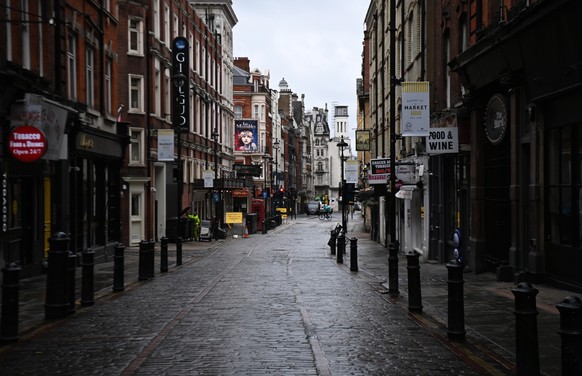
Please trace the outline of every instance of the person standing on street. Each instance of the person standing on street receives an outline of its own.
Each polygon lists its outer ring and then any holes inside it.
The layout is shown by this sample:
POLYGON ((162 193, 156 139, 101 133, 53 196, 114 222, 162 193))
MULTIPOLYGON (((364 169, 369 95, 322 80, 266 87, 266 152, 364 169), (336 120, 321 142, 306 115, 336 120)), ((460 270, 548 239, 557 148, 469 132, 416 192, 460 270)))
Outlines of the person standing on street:
POLYGON ((192 219, 193 223, 193 237, 194 241, 198 241, 199 239, 199 235, 200 219, 196 210, 192 213, 194 214, 188 215, 188 218, 192 219))

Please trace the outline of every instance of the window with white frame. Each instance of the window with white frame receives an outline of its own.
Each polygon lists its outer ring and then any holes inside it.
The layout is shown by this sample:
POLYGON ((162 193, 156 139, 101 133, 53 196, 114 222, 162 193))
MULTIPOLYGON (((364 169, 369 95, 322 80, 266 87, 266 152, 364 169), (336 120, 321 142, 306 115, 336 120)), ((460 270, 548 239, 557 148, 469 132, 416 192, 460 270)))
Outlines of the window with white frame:
POLYGON ((23 22, 21 25, 21 38, 22 43, 21 47, 22 55, 22 67, 26 69, 31 69, 31 53, 30 49, 31 45, 31 37, 30 28, 28 23, 29 17, 29 9, 28 0, 21 0, 21 17, 23 22))
POLYGON ((164 40, 167 46, 170 46, 170 9, 169 7, 166 3, 164 6, 164 40))
POLYGON ((178 37, 179 33, 179 22, 178 15, 174 13, 173 16, 173 38, 174 38, 178 37))
POLYGON ((207 78, 206 73, 207 75, 206 62, 206 49, 203 47, 202 46, 201 53, 201 76, 206 79, 207 78))
MULTIPOLYGON (((43 38, 44 40, 43 28, 43 24, 39 22, 38 26, 38 58, 39 74, 41 77, 45 75, 44 70, 45 70, 44 63, 44 55, 43 51, 44 47, 43 38)), ((43 11, 42 0, 37 0, 37 7, 40 20, 44 17, 43 11)))
POLYGON ((70 100, 76 100, 77 98, 77 58, 77 39, 76 35, 72 33, 68 35, 67 56, 67 72, 68 76, 67 85, 67 95, 70 100))
POLYGON ((129 19, 128 26, 128 53, 142 55, 143 53, 142 33, 143 23, 141 19, 131 18, 133 19, 129 19))
POLYGON ((90 107, 95 107, 95 92, 94 83, 95 81, 94 50, 88 47, 86 50, 86 95, 86 104, 90 107))
POLYGON ((160 61, 157 59, 155 59, 154 64, 154 107, 155 115, 159 117, 161 114, 161 104, 162 100, 161 91, 161 80, 160 61))
MULTIPOLYGON (((189 100, 190 103, 189 104, 191 109, 194 109, 195 103, 195 96, 192 91, 190 91, 189 100)), ((195 116, 193 116, 191 115, 189 121, 190 119, 189 129, 191 132, 195 132, 195 116)))
POLYGON ((143 154, 144 136, 144 130, 141 128, 130 128, 130 148, 129 157, 130 155, 129 165, 138 166, 142 166, 144 158, 143 154))
POLYGON ((130 88, 129 97, 129 112, 143 112, 143 76, 133 75, 129 75, 130 88))
POLYGON ((194 69, 195 64, 194 57, 195 56, 194 51, 193 45, 194 41, 194 36, 192 32, 190 32, 188 37, 189 43, 189 65, 190 69, 194 69))
POLYGON ((132 192, 131 197, 131 213, 132 219, 136 219, 141 220, 141 207, 142 193, 140 192, 132 192))
POLYGON ((159 40, 160 34, 160 1, 158 0, 154 0, 153 3, 153 30, 154 36, 158 38, 159 40))
POLYGON ((242 106, 234 106, 235 119, 242 119, 242 114, 243 110, 242 106))
POLYGON ((413 46, 415 38, 414 37, 414 13, 411 13, 408 19, 407 24, 407 41, 408 39, 407 48, 407 58, 409 63, 410 63, 414 60, 414 56, 413 52, 414 52, 413 46))
POLYGON ((170 69, 166 68, 164 70, 164 92, 165 104, 164 109, 165 113, 163 117, 170 118, 168 117, 171 112, 171 86, 170 73, 170 69))
POLYGON ((257 119, 258 120, 260 115, 259 110, 259 105, 254 105, 253 119, 257 119))
POLYGON ((200 44, 197 40, 195 43, 194 58, 194 60, 195 62, 193 66, 195 72, 199 72, 199 61, 198 56, 200 56, 200 44))
POLYGON ((107 57, 105 63, 105 73, 104 77, 105 83, 104 91, 105 99, 105 108, 106 114, 111 115, 112 113, 112 62, 111 58, 107 57))

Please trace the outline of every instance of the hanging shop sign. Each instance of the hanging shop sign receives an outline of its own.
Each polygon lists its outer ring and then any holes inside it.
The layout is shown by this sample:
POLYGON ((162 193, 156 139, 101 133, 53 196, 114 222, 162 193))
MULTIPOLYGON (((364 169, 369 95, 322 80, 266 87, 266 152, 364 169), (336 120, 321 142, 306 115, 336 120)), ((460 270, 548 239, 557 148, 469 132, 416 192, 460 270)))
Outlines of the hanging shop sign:
POLYGON ((1 178, 2 194, 2 233, 6 233, 8 230, 8 214, 9 210, 8 203, 8 182, 7 175, 4 171, 1 178))
POLYGON ((424 137, 428 135, 430 124, 430 113, 429 82, 403 82, 402 85, 402 136, 413 136, 424 137))
POLYGON ((356 151, 370 151, 370 131, 368 130, 357 130, 355 131, 356 139, 356 151))
POLYGON ((158 143, 158 161, 174 161, 174 131, 170 129, 158 129, 158 135, 157 139, 158 143))
POLYGON ((8 147, 11 154, 14 158, 22 162, 33 162, 41 158, 46 153, 47 147, 47 141, 42 131, 34 126, 24 125, 13 129, 10 133, 8 141, 8 147))
POLYGON ((172 47, 173 61, 172 69, 173 91, 173 127, 179 132, 188 132, 190 120, 189 103, 190 84, 189 75, 189 44, 187 39, 183 37, 176 37, 173 41, 172 47))
POLYGON ((232 192, 232 197, 235 198, 248 198, 249 196, 249 190, 246 186, 245 188, 238 189, 234 189, 232 192))
POLYGON ((13 129, 24 125, 35 127, 41 131, 46 140, 46 149, 42 158, 46 160, 60 160, 67 159, 67 137, 65 130, 69 110, 67 107, 38 95, 27 93, 24 100, 11 106, 10 122, 13 129))
POLYGON ((507 130, 508 122, 508 115, 507 104, 504 96, 500 94, 495 94, 490 98, 485 111, 485 131, 487 139, 494 145, 498 145, 502 141, 507 130))
POLYGON ((445 128, 430 128, 430 131, 426 141, 426 150, 427 154, 437 154, 454 153, 458 153, 459 148, 458 127, 447 127, 445 128))
POLYGON ((358 173, 359 165, 357 160, 348 160, 344 162, 344 176, 347 183, 357 183, 358 181, 358 173))
POLYGON ((204 170, 203 172, 204 188, 213 188, 214 186, 214 172, 211 170, 204 170))
POLYGON ((370 167, 368 177, 368 181, 370 185, 381 184, 387 184, 389 176, 391 171, 390 164, 390 159, 386 158, 379 159, 372 159, 370 162, 370 167))

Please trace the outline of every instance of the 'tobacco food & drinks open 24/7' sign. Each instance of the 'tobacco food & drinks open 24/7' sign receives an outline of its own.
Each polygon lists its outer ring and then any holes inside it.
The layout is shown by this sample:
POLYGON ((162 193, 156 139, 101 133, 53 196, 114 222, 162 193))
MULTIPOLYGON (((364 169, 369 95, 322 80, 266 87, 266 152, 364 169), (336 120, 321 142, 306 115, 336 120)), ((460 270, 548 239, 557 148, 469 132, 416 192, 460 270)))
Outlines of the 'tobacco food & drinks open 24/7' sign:
POLYGON ((12 130, 9 136, 8 145, 11 155, 18 160, 24 162, 32 162, 41 158, 45 153, 47 149, 47 141, 44 134, 40 129, 27 125, 23 125, 12 130))

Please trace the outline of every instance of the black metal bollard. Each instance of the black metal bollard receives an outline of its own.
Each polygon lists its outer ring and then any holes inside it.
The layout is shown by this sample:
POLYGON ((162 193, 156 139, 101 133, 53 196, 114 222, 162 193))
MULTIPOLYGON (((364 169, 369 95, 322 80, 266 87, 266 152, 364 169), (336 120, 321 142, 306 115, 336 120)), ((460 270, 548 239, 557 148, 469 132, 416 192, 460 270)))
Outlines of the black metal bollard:
POLYGON ((354 237, 350 239, 350 270, 353 271, 358 271, 357 247, 357 238, 354 237))
POLYGON ((125 247, 120 243, 115 246, 114 255, 114 264, 113 287, 113 291, 124 291, 125 286, 124 285, 124 251, 125 247))
POLYGON ((399 243, 395 242, 388 245, 389 257, 388 256, 389 279, 389 294, 393 296, 399 296, 398 275, 398 261, 399 243))
POLYGON ((558 332, 561 338, 561 358, 562 374, 567 376, 582 375, 582 301, 577 297, 566 297, 561 303, 556 306, 560 313, 560 328, 558 332))
POLYGON ((531 283, 525 282, 521 282, 516 288, 512 289, 515 299, 516 337, 516 363, 517 375, 530 376, 540 375, 538 338, 537 325, 537 318, 538 312, 536 306, 536 297, 538 290, 532 287, 531 283))
POLYGON ((16 263, 10 263, 2 269, 3 274, 2 291, 2 303, 0 323, 0 340, 4 342, 13 341, 17 341, 19 338, 18 332, 19 312, 19 277, 21 269, 16 263))
POLYGON ((155 276, 155 242, 154 240, 150 240, 147 244, 147 263, 146 276, 149 280, 149 278, 154 278, 155 276))
POLYGON ((49 320, 62 318, 66 316, 69 305, 68 301, 67 286, 68 252, 70 239, 68 235, 62 232, 58 232, 49 239, 50 248, 48 258, 47 282, 46 289, 45 312, 45 318, 49 320))
POLYGON ((138 274, 138 280, 142 281, 148 279, 147 274, 147 250, 148 242, 144 240, 143 240, 139 242, 138 274))
POLYGON ((338 236, 337 239, 337 263, 343 263, 343 257, 345 250, 345 235, 342 230, 338 236))
POLYGON ((82 254, 82 280, 81 305, 86 306, 90 306, 94 304, 94 252, 91 248, 87 248, 82 254))
POLYGON ((182 265, 182 239, 179 235, 178 238, 176 240, 176 265, 178 266, 182 265))
POLYGON ((331 255, 335 255, 336 253, 336 244, 337 234, 335 230, 332 230, 330 236, 330 240, 329 238, 328 245, 330 246, 331 254, 331 255))
POLYGON ((449 338, 455 340, 463 340, 466 334, 464 322, 464 286, 463 273, 464 265, 454 258, 446 266, 448 270, 448 322, 447 333, 449 338))
POLYGON ((168 238, 166 237, 162 237, 161 240, 160 261, 160 271, 161 273, 168 272, 168 238))
POLYGON ((411 312, 422 312, 423 307, 422 303, 421 292, 420 269, 419 261, 420 253, 415 251, 406 254, 407 260, 408 284, 408 310, 411 312))
POLYGON ((70 314, 74 313, 76 308, 76 269, 78 256, 75 253, 70 251, 68 254, 67 283, 67 294, 69 303, 67 312, 70 314))

